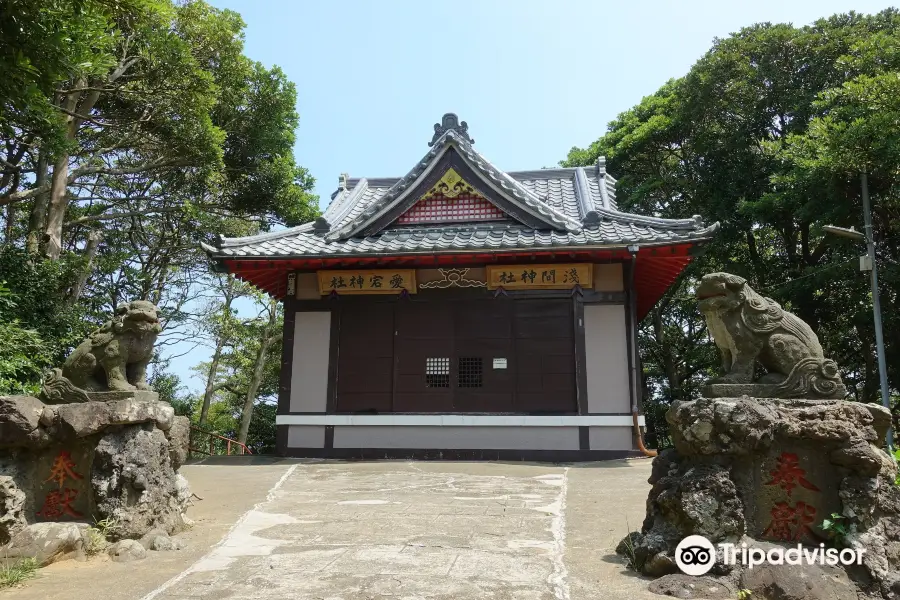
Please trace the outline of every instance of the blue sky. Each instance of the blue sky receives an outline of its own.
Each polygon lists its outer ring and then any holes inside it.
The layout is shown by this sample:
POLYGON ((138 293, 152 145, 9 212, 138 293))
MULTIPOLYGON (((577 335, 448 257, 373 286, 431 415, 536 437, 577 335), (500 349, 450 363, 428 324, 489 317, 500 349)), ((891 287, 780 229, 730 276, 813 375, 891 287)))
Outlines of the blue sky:
MULTIPOLYGON (((444 112, 455 112, 468 123, 477 148, 497 166, 507 171, 555 166, 573 146, 587 146, 604 132, 606 123, 672 78, 683 75, 715 39, 757 22, 791 22, 800 26, 841 11, 876 12, 891 5, 864 0, 644 1, 621 2, 578 0, 457 0, 453 2, 420 0, 211 0, 214 6, 239 11, 247 25, 245 54, 267 66, 278 65, 297 86, 300 121, 295 149, 297 161, 313 174, 323 210, 343 171, 355 177, 403 176, 426 151, 435 124, 444 112)), ((208 358, 208 353, 201 348, 171 366, 187 380, 190 366, 208 358)))

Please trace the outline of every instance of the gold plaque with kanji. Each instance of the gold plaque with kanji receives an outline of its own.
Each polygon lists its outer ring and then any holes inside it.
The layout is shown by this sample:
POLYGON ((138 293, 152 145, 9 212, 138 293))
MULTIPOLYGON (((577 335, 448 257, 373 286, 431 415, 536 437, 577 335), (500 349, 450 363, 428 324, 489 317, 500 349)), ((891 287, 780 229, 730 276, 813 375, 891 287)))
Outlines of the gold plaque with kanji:
POLYGON ((382 270, 363 270, 317 271, 320 294, 325 295, 335 292, 342 295, 347 294, 399 294, 405 290, 409 293, 416 293, 415 269, 384 269, 382 270))
POLYGON ((501 287, 508 290, 523 289, 570 289, 577 285, 586 288, 592 287, 593 265, 589 263, 572 264, 516 265, 498 265, 487 266, 487 288, 494 289, 501 287))

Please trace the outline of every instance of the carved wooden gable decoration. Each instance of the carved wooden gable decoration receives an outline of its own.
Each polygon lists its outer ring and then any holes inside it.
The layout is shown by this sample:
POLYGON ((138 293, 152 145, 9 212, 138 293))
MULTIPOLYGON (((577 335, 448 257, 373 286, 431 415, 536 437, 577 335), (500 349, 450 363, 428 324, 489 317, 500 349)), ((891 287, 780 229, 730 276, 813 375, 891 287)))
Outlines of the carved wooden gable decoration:
POLYGON ((443 175, 438 181, 422 198, 423 200, 438 197, 443 197, 449 199, 455 198, 462 194, 476 194, 475 189, 469 184, 451 167, 445 171, 443 175))
POLYGON ((508 215, 482 195, 459 174, 453 167, 449 167, 435 184, 409 209, 396 220, 397 224, 415 224, 484 221, 505 220, 508 215))

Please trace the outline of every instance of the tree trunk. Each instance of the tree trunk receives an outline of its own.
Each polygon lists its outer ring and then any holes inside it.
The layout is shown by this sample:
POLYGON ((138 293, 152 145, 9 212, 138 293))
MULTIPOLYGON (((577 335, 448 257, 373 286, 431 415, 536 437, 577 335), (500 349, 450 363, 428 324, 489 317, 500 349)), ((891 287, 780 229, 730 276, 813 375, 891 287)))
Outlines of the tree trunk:
POLYGON ((9 247, 12 243, 12 240, 14 233, 16 214, 16 203, 7 204, 6 216, 5 233, 4 245, 9 247))
POLYGON ((673 354, 671 345, 667 343, 664 326, 660 309, 652 310, 652 318, 654 333, 663 361, 663 366, 669 386, 670 396, 673 401, 681 397, 680 379, 675 358, 673 354))
POLYGON ((67 193, 67 186, 69 155, 63 152, 54 165, 50 191, 46 223, 45 238, 46 245, 45 252, 46 257, 52 260, 57 260, 61 254, 62 244, 62 227, 68 204, 67 193))
MULTIPOLYGON (((62 152, 54 165, 53 173, 51 181, 49 205, 47 213, 46 226, 46 239, 47 247, 45 251, 46 256, 52 260, 58 260, 62 247, 62 233, 64 221, 68 205, 68 197, 67 193, 70 155, 66 152, 62 152)), ((67 140, 75 142, 82 120, 70 115, 76 111, 81 115, 89 115, 99 98, 100 93, 96 91, 90 91, 85 97, 83 101, 79 104, 80 93, 72 93, 65 95, 61 102, 65 110, 70 114, 68 118, 67 140)), ((76 88, 82 88, 88 84, 82 79, 76 84, 76 88)))
POLYGON ((757 278, 757 284, 761 287, 765 287, 766 279, 764 276, 765 271, 758 247, 756 237, 751 227, 745 230, 748 252, 751 259, 753 271, 757 278))
POLYGON ((98 251, 100 242, 102 238, 102 233, 94 231, 89 234, 86 246, 85 253, 86 262, 79 275, 70 293, 65 302, 66 306, 72 306, 80 299, 91 273, 94 259, 98 251))
POLYGON ((150 301, 158 305, 162 302, 162 298, 166 285, 169 273, 168 268, 170 261, 169 257, 167 255, 162 261, 160 265, 157 279, 155 283, 155 288, 150 295, 150 301))
POLYGON ((242 443, 246 443, 257 393, 263 377, 268 351, 272 344, 281 339, 282 334, 274 331, 277 324, 277 307, 274 301, 270 304, 270 316, 268 325, 264 330, 256 360, 252 377, 249 384, 242 412, 238 441, 242 443))
MULTIPOLYGON (((57 260, 61 252, 63 222, 66 213, 68 201, 67 196, 67 186, 69 162, 70 155, 66 152, 61 152, 54 165, 51 181, 45 231, 45 256, 52 260, 57 260)), ((74 112, 77 105, 78 94, 71 94, 62 99, 63 106, 69 113, 74 112)), ((67 140, 74 140, 77 133, 77 123, 72 116, 68 117, 67 140)), ((84 82, 79 82, 79 88, 84 82)))
MULTIPOLYGON (((35 197, 30 215, 26 240, 26 248, 29 255, 35 257, 39 255, 41 251, 43 230, 44 230, 49 196, 47 192, 43 192, 35 197)), ((45 153, 41 152, 38 159, 36 178, 35 185, 39 188, 46 184, 48 173, 48 165, 45 153)))
MULTIPOLYGON (((215 380, 217 376, 219 364, 224 346, 227 341, 225 333, 221 331, 217 336, 215 349, 210 364, 198 426, 202 427, 206 422, 211 402, 216 390, 215 385, 215 380)), ((225 292, 225 299, 222 309, 223 313, 229 311, 234 298, 234 279, 230 274, 227 278, 228 283, 225 292)))

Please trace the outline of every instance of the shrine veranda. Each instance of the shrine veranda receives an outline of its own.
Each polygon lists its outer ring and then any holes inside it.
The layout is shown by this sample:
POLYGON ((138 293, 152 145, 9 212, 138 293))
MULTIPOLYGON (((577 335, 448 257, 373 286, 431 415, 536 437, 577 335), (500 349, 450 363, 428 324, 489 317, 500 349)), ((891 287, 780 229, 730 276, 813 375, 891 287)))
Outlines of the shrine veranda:
POLYGON ((324 214, 312 223, 246 238, 222 238, 204 250, 222 268, 285 302, 284 341, 277 421, 277 453, 283 456, 580 460, 638 455, 634 423, 638 400, 636 327, 719 226, 706 226, 700 218, 666 219, 620 212, 615 200, 615 182, 602 158, 591 166, 504 173, 475 149, 466 124, 448 113, 436 127, 428 152, 406 176, 397 178, 352 178, 344 174, 324 214))

